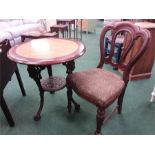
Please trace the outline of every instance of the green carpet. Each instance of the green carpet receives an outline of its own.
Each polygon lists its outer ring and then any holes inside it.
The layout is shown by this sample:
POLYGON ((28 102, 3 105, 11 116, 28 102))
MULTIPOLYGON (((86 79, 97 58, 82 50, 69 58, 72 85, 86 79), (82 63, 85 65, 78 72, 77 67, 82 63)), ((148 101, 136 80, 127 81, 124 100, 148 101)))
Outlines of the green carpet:
MULTIPOLYGON (((95 130, 96 124, 96 107, 90 104, 76 95, 74 95, 76 100, 81 106, 80 112, 77 112, 72 109, 72 113, 68 114, 66 106, 67 106, 66 88, 53 94, 46 92, 45 95, 45 102, 44 107, 42 113, 42 117, 39 122, 35 122, 32 117, 37 110, 39 105, 39 95, 37 86, 34 82, 29 76, 27 72, 27 67, 24 65, 18 65, 26 91, 27 95, 26 97, 23 97, 20 91, 15 74, 5 89, 4 96, 12 114, 16 124, 12 129, 8 124, 1 110, 0 111, 0 134, 3 135, 17 134, 18 135, 24 134, 37 135, 45 134, 58 135, 86 135, 91 133, 95 130)), ((150 95, 152 91, 153 87, 155 83, 155 64, 152 71, 153 74, 150 79, 129 82, 124 99, 123 109, 122 116, 115 113, 112 117, 102 128, 102 133, 105 135, 141 135, 145 134, 148 135, 155 134, 155 103, 149 103, 150 95)), ((75 61, 76 65, 75 71, 79 71, 94 67, 98 64, 99 52, 99 36, 102 24, 101 22, 97 22, 97 28, 96 33, 92 33, 88 34, 83 33, 83 41, 86 46, 86 53, 81 57, 75 61)), ((53 71, 55 75, 59 75, 66 76, 66 68, 62 65, 53 65, 53 71)), ((47 72, 46 70, 42 73, 43 77, 47 77, 47 72)), ((110 69, 106 65, 105 68, 110 69)), ((106 111, 110 111, 111 107, 106 111)))

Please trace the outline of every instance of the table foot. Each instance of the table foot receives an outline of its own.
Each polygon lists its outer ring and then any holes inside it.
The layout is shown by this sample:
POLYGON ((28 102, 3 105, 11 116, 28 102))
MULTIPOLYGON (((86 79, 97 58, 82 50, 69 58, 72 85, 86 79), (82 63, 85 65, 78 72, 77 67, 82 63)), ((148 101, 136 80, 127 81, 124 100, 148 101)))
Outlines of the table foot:
POLYGON ((80 111, 80 105, 76 103, 74 99, 72 97, 71 102, 69 99, 67 107, 68 111, 68 113, 71 113, 72 106, 72 102, 73 103, 75 107, 75 111, 78 112, 80 111))
POLYGON ((28 65, 27 72, 28 70, 29 75, 36 83, 38 87, 40 95, 40 105, 37 113, 34 117, 35 122, 36 121, 40 120, 41 116, 40 115, 43 108, 44 102, 44 90, 42 88, 41 83, 40 81, 42 77, 41 75, 41 71, 46 68, 43 66, 34 66, 28 65))
POLYGON ((34 118, 35 121, 39 121, 41 118, 41 116, 39 115, 35 115, 34 118))
POLYGON ((76 103, 74 99, 72 97, 72 103, 74 104, 75 108, 75 109, 78 113, 80 110, 80 105, 76 103))
POLYGON ((72 113, 71 112, 72 107, 68 105, 67 107, 68 113, 72 113))

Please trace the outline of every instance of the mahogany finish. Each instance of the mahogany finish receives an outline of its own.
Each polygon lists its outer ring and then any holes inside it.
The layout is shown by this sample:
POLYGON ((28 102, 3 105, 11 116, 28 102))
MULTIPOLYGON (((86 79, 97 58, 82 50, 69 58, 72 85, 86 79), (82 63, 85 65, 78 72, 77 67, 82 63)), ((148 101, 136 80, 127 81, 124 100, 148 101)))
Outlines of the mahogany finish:
MULTIPOLYGON (((154 63, 155 55, 155 23, 145 22, 135 22, 137 23, 132 23, 142 28, 149 30, 151 35, 151 38, 146 49, 145 49, 146 51, 144 55, 139 59, 132 69, 130 73, 130 80, 135 80, 149 78, 151 76, 152 68, 154 63)), ((128 61, 132 56, 136 54, 137 50, 142 44, 142 40, 140 39, 138 39, 135 45, 131 49, 130 55, 126 58, 126 62, 128 62, 128 61)), ((128 41, 128 37, 126 37, 125 40, 125 45, 128 41)))
POLYGON ((100 36, 100 60, 97 68, 91 69, 85 71, 73 73, 68 75, 66 80, 67 84, 68 109, 69 113, 72 107, 72 103, 77 105, 73 98, 72 94, 73 94, 72 90, 74 90, 78 95, 97 107, 97 111, 96 122, 97 123, 96 128, 95 134, 101 134, 101 129, 103 122, 107 121, 107 118, 111 117, 112 113, 110 113, 105 119, 105 112, 108 107, 118 98, 118 102, 116 108, 111 112, 113 112, 117 109, 119 114, 121 113, 122 109, 123 98, 125 93, 126 88, 128 84, 129 78, 129 74, 131 70, 134 65, 146 51, 146 47, 149 41, 150 35, 149 31, 142 29, 134 25, 129 22, 122 22, 118 23, 112 23, 105 26, 102 30, 100 36), (127 33, 130 37, 127 45, 122 49, 122 53, 119 62, 114 61, 113 59, 115 48, 115 43, 118 36, 122 33, 127 33), (104 63, 112 65, 111 66, 120 68, 123 72, 122 79, 114 74, 108 71, 102 70, 104 63), (128 54, 130 54, 132 48, 136 41, 139 37, 142 39, 142 43, 137 50, 136 56, 135 54, 128 62, 124 62, 128 54), (107 32, 111 31, 111 37, 112 35, 111 43, 110 54, 106 56, 105 44, 105 40, 107 32), (109 99, 107 96, 110 96, 109 99), (109 78, 111 78, 110 80, 109 82, 109 78), (109 93, 105 92, 109 91, 109 93))
POLYGON ((10 49, 8 55, 9 58, 14 61, 18 63, 30 65, 43 65, 58 64, 73 60, 74 59, 76 59, 84 54, 85 48, 84 44, 79 41, 75 40, 64 39, 56 38, 44 38, 42 39, 32 40, 28 42, 26 42, 18 46, 15 46, 10 49))
POLYGON ((43 107, 44 101, 44 91, 56 91, 62 89, 66 86, 66 82, 65 78, 55 77, 53 76, 45 80, 42 80, 41 71, 43 70, 50 65, 57 64, 63 64, 67 69, 67 74, 71 74, 75 67, 75 65, 74 60, 83 55, 85 51, 85 47, 84 44, 79 41, 65 39, 55 38, 46 38, 42 39, 32 40, 11 48, 8 53, 8 57, 15 62, 28 65, 27 72, 28 70, 29 75, 35 82, 37 84, 40 95, 40 105, 38 110, 35 116, 34 115, 34 120, 36 121, 40 120, 41 116, 41 112, 43 107))

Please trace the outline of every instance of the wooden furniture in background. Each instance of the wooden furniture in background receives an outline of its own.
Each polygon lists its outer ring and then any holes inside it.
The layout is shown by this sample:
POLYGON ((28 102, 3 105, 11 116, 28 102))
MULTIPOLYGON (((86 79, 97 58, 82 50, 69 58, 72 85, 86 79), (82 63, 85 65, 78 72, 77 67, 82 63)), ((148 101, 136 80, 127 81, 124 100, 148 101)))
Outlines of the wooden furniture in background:
POLYGON ((81 29, 81 30, 87 32, 85 33, 91 32, 95 32, 96 30, 96 19, 82 19, 82 29, 81 26, 81 22, 79 19, 77 22, 78 28, 81 29))
MULTIPOLYGON (((144 54, 137 62, 133 67, 130 73, 130 80, 136 80, 141 79, 150 78, 151 74, 151 71, 154 63, 155 55, 155 23, 147 22, 136 22, 132 24, 134 24, 140 27, 141 28, 147 29, 149 30, 151 34, 151 38, 149 42, 147 47, 146 48, 146 52, 144 52, 144 54)), ((140 39, 139 38, 136 42, 135 46, 131 49, 131 51, 130 55, 127 56, 126 61, 127 62, 129 62, 127 61, 136 54, 137 50, 142 44, 142 40, 140 39)), ((126 41, 125 39, 124 43, 125 45, 127 41, 128 43, 128 37, 126 37, 126 41)))
POLYGON ((75 40, 75 37, 76 33, 75 35, 76 29, 76 20, 74 19, 58 19, 56 20, 57 24, 57 25, 62 24, 67 24, 68 25, 69 35, 70 40, 72 38, 71 35, 71 27, 73 24, 74 38, 75 40))

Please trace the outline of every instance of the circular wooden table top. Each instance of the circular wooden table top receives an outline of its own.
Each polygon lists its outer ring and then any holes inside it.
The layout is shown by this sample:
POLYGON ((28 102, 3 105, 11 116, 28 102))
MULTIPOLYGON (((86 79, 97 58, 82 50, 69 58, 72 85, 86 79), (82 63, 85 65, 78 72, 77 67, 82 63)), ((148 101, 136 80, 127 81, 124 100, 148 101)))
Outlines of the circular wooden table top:
POLYGON ((83 43, 79 41, 66 39, 52 38, 45 38, 43 39, 35 39, 25 43, 20 44, 11 48, 8 53, 8 56, 11 60, 16 62, 19 63, 30 65, 41 65, 58 64, 70 61, 75 59, 79 57, 84 54, 85 50, 85 47, 83 43))

